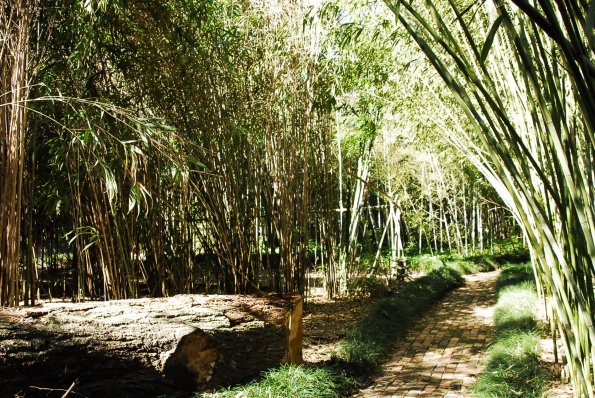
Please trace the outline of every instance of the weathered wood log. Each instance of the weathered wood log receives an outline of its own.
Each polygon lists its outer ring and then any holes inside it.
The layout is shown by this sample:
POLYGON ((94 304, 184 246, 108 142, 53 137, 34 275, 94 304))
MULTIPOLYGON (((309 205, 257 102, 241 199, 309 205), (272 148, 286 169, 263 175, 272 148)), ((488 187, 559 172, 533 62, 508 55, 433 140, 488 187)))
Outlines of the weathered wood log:
POLYGON ((87 396, 150 397, 182 391, 207 390, 219 386, 241 383, 257 376, 264 370, 285 363, 302 363, 302 301, 300 296, 278 297, 180 295, 170 298, 126 300, 105 302, 65 303, 50 303, 38 308, 9 310, 0 308, 0 397, 11 397, 20 392, 26 396, 47 396, 47 391, 38 388, 67 389, 74 380, 78 380, 76 391, 87 396))

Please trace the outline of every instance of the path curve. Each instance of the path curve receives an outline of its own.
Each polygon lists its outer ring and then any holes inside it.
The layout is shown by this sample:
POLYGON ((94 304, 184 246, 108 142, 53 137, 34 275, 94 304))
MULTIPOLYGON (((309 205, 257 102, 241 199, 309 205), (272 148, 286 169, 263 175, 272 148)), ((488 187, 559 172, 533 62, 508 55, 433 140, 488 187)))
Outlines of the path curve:
POLYGON ((465 276, 466 283, 464 287, 452 291, 421 318, 414 323, 405 338, 398 343, 397 350, 389 362, 384 365, 371 386, 359 392, 354 398, 375 397, 390 398, 411 397, 429 397, 462 398, 470 396, 469 389, 482 369, 482 360, 487 346, 494 337, 493 308, 496 301, 495 284, 499 271, 465 276))

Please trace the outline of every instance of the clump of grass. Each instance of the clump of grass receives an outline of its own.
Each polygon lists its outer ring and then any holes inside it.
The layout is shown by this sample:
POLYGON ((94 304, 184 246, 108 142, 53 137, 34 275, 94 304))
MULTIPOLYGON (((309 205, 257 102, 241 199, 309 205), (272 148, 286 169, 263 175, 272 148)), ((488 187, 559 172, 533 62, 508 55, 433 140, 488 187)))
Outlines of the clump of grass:
POLYGON ((476 273, 481 271, 479 267, 473 263, 462 260, 456 261, 448 261, 445 263, 447 267, 451 268, 463 275, 476 273))
POLYGON ((505 398, 520 397, 534 398, 541 397, 546 379, 546 374, 541 368, 539 361, 539 334, 540 326, 536 319, 537 305, 537 296, 529 264, 508 264, 504 268, 497 282, 498 294, 498 302, 495 309, 496 339, 489 351, 486 369, 480 376, 473 388, 473 396, 478 398, 499 397, 505 398))
POLYGON ((419 256, 411 257, 411 267, 413 270, 429 272, 439 269, 445 266, 452 268, 463 275, 481 272, 492 271, 498 267, 498 263, 491 259, 491 256, 484 254, 468 256, 463 256, 454 254, 450 255, 433 256, 426 254, 419 256))
POLYGON ((205 394, 195 397, 230 398, 284 398, 288 397, 297 398, 334 398, 338 396, 338 392, 346 388, 346 385, 350 384, 350 380, 340 373, 327 368, 290 365, 286 365, 279 368, 273 369, 264 373, 262 379, 254 381, 246 385, 220 390, 211 394, 205 394))
POLYGON ((381 359, 390 353, 397 338, 403 335, 412 321, 416 318, 432 303, 443 296, 447 292, 452 289, 463 285, 463 280, 460 274, 451 268, 442 267, 432 271, 427 275, 409 283, 404 283, 393 297, 385 298, 378 301, 370 315, 363 320, 361 324, 348 335, 338 354, 338 358, 360 372, 371 371, 379 365, 381 359))
POLYGON ((481 272, 492 271, 497 268, 498 264, 491 259, 490 256, 483 254, 468 256, 452 255, 442 256, 442 258, 445 264, 450 267, 465 275, 468 274, 473 274, 481 272))
POLYGON ((434 256, 427 254, 423 254, 422 256, 416 256, 411 258, 411 269, 418 271, 423 271, 430 272, 437 269, 442 268, 444 265, 443 261, 438 256, 434 256))
POLYGON ((496 283, 496 288, 498 292, 502 291, 504 287, 509 286, 517 285, 525 282, 534 283, 534 278, 531 267, 530 263, 526 262, 524 263, 510 263, 505 265, 502 269, 502 271, 496 283))
POLYGON ((516 398, 520 397, 529 398, 540 398, 543 393, 543 387, 545 383, 545 377, 538 361, 539 349, 539 337, 533 332, 523 332, 519 331, 499 339, 490 350, 489 366, 480 377, 473 389, 473 396, 479 398, 487 397, 516 398))
POLYGON ((535 290, 535 285, 533 281, 525 281, 514 285, 510 285, 505 287, 500 290, 498 303, 495 310, 495 320, 498 335, 513 334, 526 331, 539 331, 538 324, 536 319, 537 305, 537 294, 535 290))
POLYGON ((477 255, 467 256, 462 259, 465 261, 474 264, 477 268, 477 272, 483 272, 492 271, 499 267, 499 263, 495 261, 491 255, 483 254, 477 255))

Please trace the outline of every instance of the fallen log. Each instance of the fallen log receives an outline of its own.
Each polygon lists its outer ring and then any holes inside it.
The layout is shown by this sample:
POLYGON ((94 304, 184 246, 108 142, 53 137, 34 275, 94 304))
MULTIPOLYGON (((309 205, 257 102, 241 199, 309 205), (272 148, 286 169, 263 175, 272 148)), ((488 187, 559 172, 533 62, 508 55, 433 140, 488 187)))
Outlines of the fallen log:
POLYGON ((278 297, 180 295, 169 298, 125 300, 104 302, 66 303, 47 303, 38 308, 0 309, 0 396, 48 396, 49 389, 54 389, 58 397, 77 380, 75 391, 86 396, 150 397, 182 391, 204 391, 220 386, 241 383, 257 376, 264 370, 286 363, 302 363, 302 301, 300 296, 278 297))

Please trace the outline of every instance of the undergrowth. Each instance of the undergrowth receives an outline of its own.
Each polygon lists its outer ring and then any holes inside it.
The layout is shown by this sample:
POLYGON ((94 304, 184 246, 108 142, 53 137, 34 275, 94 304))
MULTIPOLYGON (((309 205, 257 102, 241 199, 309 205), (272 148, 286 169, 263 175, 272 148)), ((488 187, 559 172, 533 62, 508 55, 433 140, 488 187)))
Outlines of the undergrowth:
POLYGON ((486 398, 497 397, 508 398, 517 397, 536 398, 542 396, 543 390, 547 375, 542 369, 539 362, 540 346, 540 326, 536 318, 538 301, 531 269, 529 264, 506 264, 497 282, 498 300, 495 310, 496 336, 495 341, 489 350, 486 368, 477 381, 473 388, 473 396, 477 398, 486 398))
POLYGON ((308 398, 333 398, 338 396, 341 390, 346 389, 351 382, 345 375, 327 368, 290 365, 285 366, 267 371, 260 380, 254 381, 246 385, 220 390, 215 393, 202 395, 202 397, 225 398, 271 398, 275 397, 308 398))
POLYGON ((426 254, 414 257, 411 260, 411 269, 416 271, 429 272, 446 266, 453 269, 463 275, 491 271, 495 269, 499 266, 498 262, 494 261, 490 256, 485 254, 469 256, 454 255, 447 255, 433 256, 426 254))

